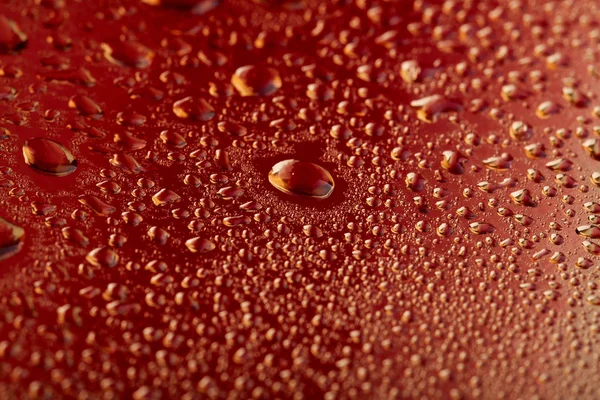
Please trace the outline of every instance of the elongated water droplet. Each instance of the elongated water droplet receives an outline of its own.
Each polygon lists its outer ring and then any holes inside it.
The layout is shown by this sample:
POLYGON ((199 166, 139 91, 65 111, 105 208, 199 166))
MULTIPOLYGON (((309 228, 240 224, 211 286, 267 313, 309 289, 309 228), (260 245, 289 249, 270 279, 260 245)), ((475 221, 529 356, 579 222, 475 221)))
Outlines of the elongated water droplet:
POLYGON ((86 260, 92 265, 96 267, 106 267, 110 268, 114 267, 118 263, 119 257, 115 251, 108 247, 99 247, 89 252, 86 256, 86 260))
POLYGON ((470 224, 469 223, 469 228, 473 233, 478 234, 488 234, 493 232, 494 231, 494 227, 490 224, 483 222, 475 222, 470 224))
POLYGON ((214 250, 216 246, 213 242, 207 239, 199 237, 195 237, 190 239, 185 242, 186 247, 193 253, 207 253, 214 250))
POLYGON ((596 239, 600 238, 600 227, 599 227, 595 225, 583 225, 576 228, 576 233, 579 235, 589 238, 596 239))
POLYGON ((97 197, 92 195, 83 195, 78 198, 80 203, 88 206, 97 214, 103 216, 107 216, 115 212, 116 208, 97 197))
POLYGON ((440 164, 443 168, 447 170, 451 173, 456 175, 460 175, 464 174, 464 170, 463 163, 465 159, 460 153, 456 151, 449 150, 443 152, 443 158, 440 164))
POLYGON ((527 189, 522 189, 511 193, 510 196, 513 202, 523 205, 531 207, 535 207, 537 205, 531 196, 530 191, 527 189))
POLYGON ((595 138, 591 138, 586 140, 582 143, 582 145, 583 149, 594 159, 600 161, 600 140, 599 140, 595 138))
POLYGON ((62 177, 73 173, 77 168, 77 161, 71 152, 61 144, 52 140, 43 138, 32 138, 25 142, 23 146, 23 154, 25 163, 38 172, 62 177))
POLYGON ((112 43, 102 43, 102 50, 103 48, 105 58, 116 65, 127 66, 137 68, 145 68, 151 65, 154 54, 151 50, 139 43, 134 41, 125 42, 123 41, 116 41, 112 43))
POLYGON ((177 101, 173 105, 173 111, 178 118, 185 119, 207 121, 211 120, 215 115, 215 111, 213 107, 203 99, 199 99, 189 96, 177 101))
POLYGON ((333 191, 334 187, 334 180, 330 173, 322 167, 316 164, 304 161, 290 159, 282 161, 274 165, 269 173, 269 182, 277 189, 285 193, 315 198, 324 199, 329 197, 333 191))
POLYGON ((0 217, 0 260, 7 259, 20 251, 23 245, 25 236, 25 230, 19 226, 15 225, 0 217))
POLYGON ((99 105, 92 100, 88 97, 83 95, 75 95, 70 99, 68 104, 70 108, 75 109, 81 114, 88 117, 97 118, 101 116, 103 112, 99 105))
POLYGON ((119 168, 125 172, 131 174, 137 174, 146 170, 132 157, 126 154, 115 154, 112 159, 109 160, 110 164, 111 164, 119 168))
POLYGON ((188 11, 196 15, 202 15, 213 9, 219 5, 222 0, 140 0, 144 3, 154 6, 161 6, 167 8, 172 8, 184 10, 188 11))
POLYGON ((430 123, 434 122, 440 114, 448 112, 459 112, 462 108, 460 104, 447 99, 441 95, 438 94, 412 101, 410 105, 417 109, 417 117, 422 121, 430 123))
POLYGON ((22 31, 17 23, 3 15, 0 15, 0 54, 8 54, 22 51, 27 46, 28 40, 27 35, 22 31))
POLYGON ((174 203, 180 201, 181 197, 174 192, 168 189, 164 188, 152 196, 152 200, 155 205, 161 206, 174 203))
POLYGON ((273 68, 252 65, 249 65, 238 68, 231 78, 231 83, 242 96, 267 96, 273 94, 282 87, 282 81, 278 71, 273 68))

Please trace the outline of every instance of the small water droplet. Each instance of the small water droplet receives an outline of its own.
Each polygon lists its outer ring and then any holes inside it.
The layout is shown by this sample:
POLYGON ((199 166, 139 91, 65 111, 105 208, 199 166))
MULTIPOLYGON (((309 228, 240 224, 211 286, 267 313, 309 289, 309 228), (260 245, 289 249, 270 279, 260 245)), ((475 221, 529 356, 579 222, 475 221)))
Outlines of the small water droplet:
POLYGON ((139 43, 134 41, 116 41, 111 43, 102 43, 101 45, 106 59, 116 65, 127 66, 137 68, 147 68, 151 64, 154 54, 151 50, 139 43))

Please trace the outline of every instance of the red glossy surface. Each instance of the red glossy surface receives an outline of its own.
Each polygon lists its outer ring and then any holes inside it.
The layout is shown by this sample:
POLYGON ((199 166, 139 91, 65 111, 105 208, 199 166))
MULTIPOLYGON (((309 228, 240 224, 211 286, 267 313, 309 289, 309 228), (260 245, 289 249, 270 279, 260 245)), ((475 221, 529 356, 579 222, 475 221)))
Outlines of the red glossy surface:
POLYGON ((115 0, 8 0, 0 4, 0 373, 0 398, 258 398, 374 398, 505 398, 598 398, 600 230, 598 192, 600 181, 597 138, 600 134, 597 1, 492 0, 488 1, 357 1, 115 0), (270 168, 286 159, 319 165, 335 178, 335 187, 326 200, 291 195, 269 183, 270 168), (23 147, 38 137, 59 143, 77 159, 77 168, 62 176, 39 173, 74 165, 56 146, 36 146, 35 160, 24 158, 23 147))

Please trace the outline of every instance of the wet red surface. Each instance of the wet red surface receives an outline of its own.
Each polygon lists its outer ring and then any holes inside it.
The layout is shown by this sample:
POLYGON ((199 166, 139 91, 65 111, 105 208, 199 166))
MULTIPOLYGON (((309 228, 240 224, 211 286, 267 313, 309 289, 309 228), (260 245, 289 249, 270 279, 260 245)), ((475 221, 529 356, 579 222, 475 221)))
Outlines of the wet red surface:
POLYGON ((599 271, 600 204, 598 61, 600 29, 593 16, 599 11, 595 1, 360 1, 108 0, 85 2, 62 0, 12 0, 0 4, 0 398, 257 398, 371 398, 598 399, 599 271), (292 179, 268 179, 273 167, 286 160, 295 160, 292 179))

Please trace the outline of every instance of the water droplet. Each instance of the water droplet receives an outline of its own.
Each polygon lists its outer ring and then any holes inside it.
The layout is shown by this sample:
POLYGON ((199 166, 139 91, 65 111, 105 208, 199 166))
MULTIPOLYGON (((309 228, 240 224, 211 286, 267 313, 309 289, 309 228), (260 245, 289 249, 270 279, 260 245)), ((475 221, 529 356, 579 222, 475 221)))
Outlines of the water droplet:
POLYGON ((406 175, 405 182, 407 188, 414 192, 420 192, 423 188, 425 182, 423 178, 418 174, 413 172, 411 172, 406 175))
POLYGON ((113 140, 118 147, 129 150, 140 150, 144 148, 147 144, 146 140, 141 139, 134 137, 131 132, 125 132, 121 133, 116 133, 113 140))
POLYGON ((119 168, 125 172, 131 174, 135 174, 146 171, 133 157, 126 154, 118 153, 120 154, 114 154, 113 158, 109 162, 113 165, 119 168))
POLYGON ((328 198, 334 190, 334 180, 330 173, 322 167, 316 164, 304 161, 290 159, 279 162, 272 167, 268 177, 271 184, 277 189, 285 193, 321 199, 328 198))
POLYGON ((556 114, 560 111, 560 109, 559 105, 551 101, 545 101, 538 106, 536 110, 536 114, 539 118, 544 119, 546 119, 556 114))
POLYGON ((564 172, 569 171, 572 167, 573 163, 570 160, 562 158, 559 158, 546 163, 546 167, 554 171, 559 171, 564 172))
POLYGON ((75 109, 82 115, 87 116, 94 118, 98 118, 102 116, 103 112, 99 105, 92 100, 88 97, 83 95, 75 95, 70 99, 68 104, 70 108, 75 109))
POLYGON ((515 203, 531 207, 534 207, 538 204, 536 204, 531 196, 530 191, 527 189, 523 189, 510 193, 510 197, 515 203))
POLYGON ((0 15, 0 54, 7 54, 19 52, 26 48, 28 41, 27 35, 22 31, 17 23, 3 15, 0 15))
POLYGON ((223 121, 218 123, 217 127, 220 132, 227 133, 232 136, 237 137, 245 137, 248 133, 248 129, 243 126, 239 124, 232 122, 227 121, 223 121))
POLYGON ((33 138, 26 141, 23 147, 23 154, 25 163, 38 172, 61 177, 66 176, 74 172, 77 168, 77 161, 71 152, 61 144, 52 140, 43 138, 33 138))
POLYGON ((207 253, 213 251, 217 246, 211 241, 207 239, 199 237, 193 237, 195 238, 188 239, 185 243, 186 247, 193 253, 207 253))
POLYGON ((575 88, 571 87, 564 87, 562 90, 563 98, 576 107, 584 107, 588 104, 589 100, 582 92, 575 88))
POLYGON ((600 161, 600 140, 599 140, 595 138, 591 138, 586 140, 582 143, 582 145, 583 149, 594 159, 600 161))
POLYGON ((174 192, 168 189, 164 188, 152 196, 152 200, 155 205, 161 206, 181 201, 181 197, 174 192))
POLYGON ((533 131, 531 127, 525 123, 521 121, 515 121, 510 125, 509 132, 511 138, 517 141, 525 141, 530 139, 533 135, 533 131))
POLYGON ((408 60, 401 63, 400 70, 400 74, 403 80, 407 83, 411 83, 416 82, 420 79, 422 74, 422 70, 416 60, 408 60))
POLYGON ((7 259, 20 251, 23 245, 25 237, 25 230, 19 226, 15 225, 0 217, 0 260, 7 259))
POLYGON ((86 205, 92 209, 96 214, 103 216, 107 216, 115 212, 116 208, 97 197, 92 195, 83 195, 78 198, 80 203, 86 205))
POLYGON ((497 157, 491 157, 487 159, 483 160, 483 164, 488 168, 494 170, 504 170, 510 168, 513 158, 510 154, 504 152, 501 156, 497 157))
POLYGON ((44 76, 45 79, 49 81, 57 81, 68 82, 88 87, 94 86, 96 82, 95 78, 91 74, 87 69, 83 68, 76 68, 78 69, 57 70, 47 71, 44 76))
POLYGON ((440 164, 443 168, 447 170, 451 173, 456 175, 460 175, 464 174, 464 169, 463 164, 466 159, 458 152, 449 150, 443 152, 443 158, 440 164))
POLYGON ((149 67, 154 56, 154 52, 137 42, 133 41, 116 41, 111 43, 102 43, 101 45, 106 59, 116 65, 127 66, 137 68, 145 68, 149 67))
POLYGON ((189 96, 177 101, 173 105, 173 111, 178 118, 185 119, 207 121, 211 120, 215 115, 215 111, 213 107, 203 99, 199 99, 189 96))
POLYGON ((576 228, 576 233, 579 235, 589 238, 596 239, 600 238, 600 227, 595 225, 583 225, 576 228))
POLYGON ((219 5, 222 0, 140 0, 148 5, 157 6, 161 6, 167 8, 172 8, 185 10, 190 12, 196 15, 202 15, 213 9, 219 5))
POLYGON ((231 83, 242 96, 268 96, 274 93, 281 88, 282 82, 279 73, 276 69, 260 66, 252 65, 248 65, 239 68, 236 70, 231 79, 231 83))
POLYGON ((461 111, 462 107, 459 103, 449 100, 441 95, 437 94, 431 96, 411 101, 410 105, 417 110, 417 117, 422 121, 430 123, 434 122, 440 114, 448 112, 456 112, 461 111))
POLYGON ((119 258, 118 254, 114 250, 109 247, 104 246, 95 249, 89 252, 86 256, 86 261, 92 265, 96 267, 104 267, 111 268, 117 265, 119 258))
POLYGON ((184 148, 187 144, 185 138, 181 135, 173 131, 165 130, 160 133, 160 139, 167 145, 178 148, 184 148))
POLYGON ((474 222, 470 224, 469 223, 469 227, 470 231, 476 234, 489 234, 493 232, 494 232, 494 227, 490 224, 483 222, 474 222))

